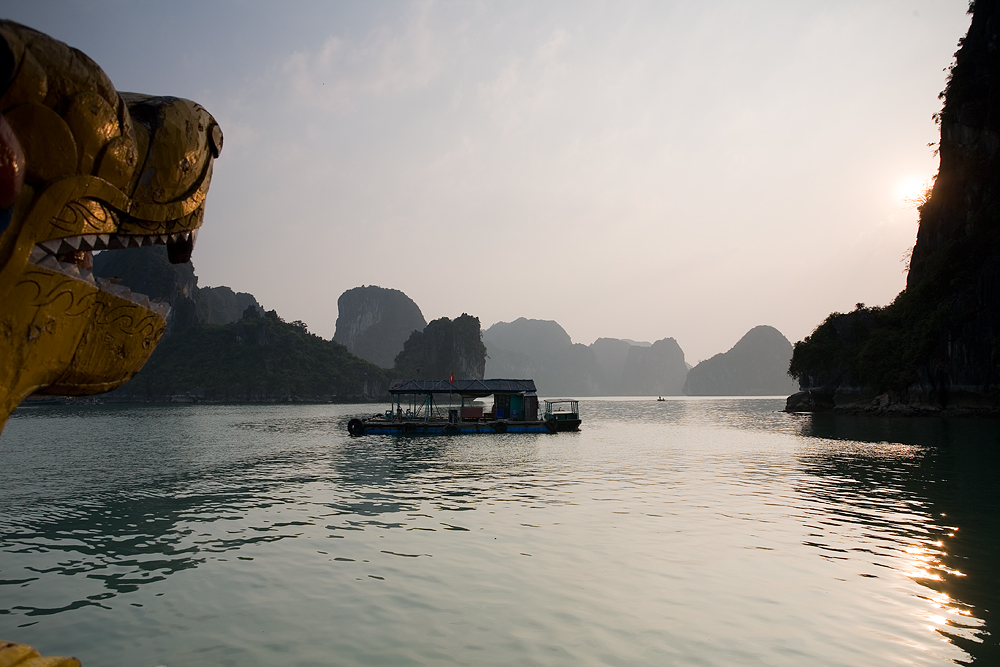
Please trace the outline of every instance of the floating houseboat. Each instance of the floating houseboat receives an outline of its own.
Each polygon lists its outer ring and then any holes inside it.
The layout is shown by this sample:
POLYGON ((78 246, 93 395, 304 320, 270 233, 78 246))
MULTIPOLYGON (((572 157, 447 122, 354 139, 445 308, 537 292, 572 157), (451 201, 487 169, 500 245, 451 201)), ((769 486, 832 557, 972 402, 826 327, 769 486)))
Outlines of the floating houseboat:
POLYGON ((571 399, 546 400, 541 418, 534 380, 490 379, 445 381, 425 380, 397 380, 392 382, 389 389, 393 407, 384 412, 365 418, 352 418, 348 424, 349 434, 357 436, 368 434, 413 435, 454 435, 466 433, 552 433, 579 429, 578 401, 571 399), (490 412, 475 400, 493 395, 494 402, 490 412))

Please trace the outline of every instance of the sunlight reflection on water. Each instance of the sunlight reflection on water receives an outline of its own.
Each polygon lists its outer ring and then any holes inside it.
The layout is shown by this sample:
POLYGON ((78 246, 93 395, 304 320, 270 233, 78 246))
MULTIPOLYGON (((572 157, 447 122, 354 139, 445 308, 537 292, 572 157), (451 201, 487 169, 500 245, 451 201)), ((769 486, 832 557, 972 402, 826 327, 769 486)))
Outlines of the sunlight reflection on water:
POLYGON ((0 441, 0 636, 40 645, 48 653, 75 653, 87 664, 400 664, 766 664, 770 665, 945 664, 973 660, 990 665, 998 643, 987 631, 997 598, 997 423, 787 416, 776 399, 587 399, 581 403, 585 428, 579 433, 400 438, 346 436, 346 419, 381 406, 218 406, 33 408, 16 412, 0 441))

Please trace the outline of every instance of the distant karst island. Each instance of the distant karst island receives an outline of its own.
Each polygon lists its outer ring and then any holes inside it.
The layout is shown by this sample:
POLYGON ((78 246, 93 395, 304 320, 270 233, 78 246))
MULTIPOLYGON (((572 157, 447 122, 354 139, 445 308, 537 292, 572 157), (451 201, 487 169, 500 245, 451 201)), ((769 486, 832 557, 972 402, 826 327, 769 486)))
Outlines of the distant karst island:
POLYGON ((224 287, 199 287, 193 264, 170 264, 164 249, 156 246, 124 252, 106 251, 94 256, 94 273, 120 286, 171 303, 167 334, 146 365, 133 380, 112 394, 109 400, 194 402, 375 401, 384 399, 389 381, 395 378, 447 379, 532 378, 543 395, 591 396, 612 395, 786 395, 789 381, 786 375, 792 345, 773 327, 755 327, 729 351, 690 368, 677 341, 670 337, 651 342, 602 337, 590 345, 578 344, 556 321, 521 318, 482 329, 478 317, 468 314, 426 322, 418 305, 400 290, 370 285, 349 289, 339 297, 336 330, 331 341, 310 333, 305 322, 287 322, 274 311, 266 311, 251 294, 224 287))
POLYGON ((795 390, 795 383, 787 373, 788 364, 792 354, 792 345, 778 330, 770 326, 762 325, 752 329, 746 334, 727 352, 718 354, 700 363, 688 372, 682 392, 687 395, 784 395, 795 390))

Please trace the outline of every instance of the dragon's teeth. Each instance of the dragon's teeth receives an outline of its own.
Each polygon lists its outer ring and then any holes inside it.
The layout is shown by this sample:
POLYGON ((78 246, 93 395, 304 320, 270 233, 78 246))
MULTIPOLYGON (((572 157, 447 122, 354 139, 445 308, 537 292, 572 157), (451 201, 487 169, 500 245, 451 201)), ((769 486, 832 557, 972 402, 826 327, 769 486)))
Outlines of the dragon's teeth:
POLYGON ((56 259, 54 255, 47 255, 36 264, 41 267, 56 271, 60 270, 60 262, 56 259))
POLYGON ((107 249, 110 239, 110 234, 100 234, 95 236, 94 245, 94 250, 102 250, 107 249))
POLYGON ((61 243, 58 251, 60 254, 65 253, 74 252, 79 249, 80 241, 80 237, 72 237, 60 239, 61 243))
POLYGON ((31 254, 29 260, 31 263, 38 264, 41 260, 50 255, 44 249, 36 245, 32 249, 31 254))
POLYGON ((78 248, 79 250, 88 251, 93 250, 96 238, 96 235, 87 235, 80 237, 78 248))
POLYGON ((162 317, 166 320, 171 310, 170 303, 165 300, 157 298, 151 301, 151 309, 158 313, 162 317))
POLYGON ((57 254, 61 245, 61 241, 57 239, 53 240, 45 241, 39 244, 43 248, 51 255, 57 254))
POLYGON ((120 284, 116 284, 112 283, 112 284, 107 285, 107 290, 112 293, 126 299, 131 296, 131 290, 127 287, 120 284))

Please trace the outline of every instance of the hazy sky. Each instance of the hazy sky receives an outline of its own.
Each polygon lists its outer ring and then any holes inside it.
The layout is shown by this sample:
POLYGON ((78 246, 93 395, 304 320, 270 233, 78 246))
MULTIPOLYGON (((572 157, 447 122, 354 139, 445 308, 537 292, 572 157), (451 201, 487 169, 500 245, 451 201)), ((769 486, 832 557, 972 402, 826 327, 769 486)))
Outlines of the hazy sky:
POLYGON ((229 285, 329 339, 334 332, 339 294, 362 283, 401 289, 419 304, 427 320, 469 312, 488 325, 523 317, 557 320, 578 343, 604 336, 649 340, 676 337, 691 364, 727 349, 756 324, 772 324, 796 342, 832 311, 889 302, 904 285, 902 257, 916 237, 916 210, 904 200, 936 173, 934 113, 957 42, 968 29, 967 0, 686 2, 50 2, 5 2, 1 14, 59 38, 96 59, 120 90, 189 97, 209 108, 226 132, 193 262, 202 286, 229 285))

